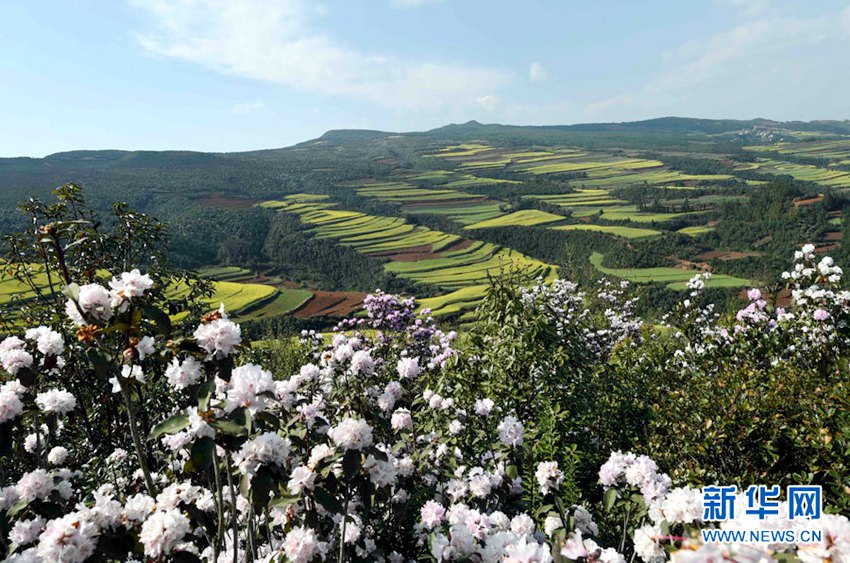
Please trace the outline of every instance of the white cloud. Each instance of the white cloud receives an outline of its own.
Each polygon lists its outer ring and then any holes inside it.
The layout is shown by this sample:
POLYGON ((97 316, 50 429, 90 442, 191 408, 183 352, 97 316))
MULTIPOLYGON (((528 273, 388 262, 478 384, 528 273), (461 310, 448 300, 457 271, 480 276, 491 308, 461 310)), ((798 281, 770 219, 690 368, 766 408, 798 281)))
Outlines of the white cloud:
POLYGON ((390 0, 390 4, 394 7, 403 9, 410 8, 417 8, 425 5, 432 4, 440 3, 446 0, 390 0))
POLYGON ((769 16, 745 20, 730 29, 710 36, 689 41, 665 55, 666 69, 638 88, 588 105, 586 111, 591 119, 619 120, 668 115, 694 115, 720 117, 769 117, 780 119, 826 117, 845 118, 847 109, 836 96, 823 97, 823 88, 849 87, 850 59, 846 56, 850 42, 850 26, 841 20, 847 11, 811 17, 769 16))
POLYGON ((545 80, 548 76, 548 71, 541 62, 531 62, 529 69, 529 79, 532 81, 540 81, 545 80))
POLYGON ((474 102, 482 109, 485 111, 491 112, 497 108, 499 104, 499 100, 497 96, 490 94, 486 95, 475 98, 474 102))
POLYGON ((130 0, 153 16, 156 30, 138 35, 140 43, 152 54, 193 62, 222 73, 281 84, 301 91, 363 100, 398 110, 439 110, 447 108, 474 107, 476 99, 488 95, 508 80, 507 74, 495 69, 475 67, 449 62, 418 61, 362 52, 315 29, 315 21, 321 14, 310 0, 248 0, 237 2, 226 0, 130 0))
POLYGON ((255 100, 234 105, 232 109, 233 113, 241 114, 245 114, 257 111, 266 108, 265 103, 261 100, 255 100))

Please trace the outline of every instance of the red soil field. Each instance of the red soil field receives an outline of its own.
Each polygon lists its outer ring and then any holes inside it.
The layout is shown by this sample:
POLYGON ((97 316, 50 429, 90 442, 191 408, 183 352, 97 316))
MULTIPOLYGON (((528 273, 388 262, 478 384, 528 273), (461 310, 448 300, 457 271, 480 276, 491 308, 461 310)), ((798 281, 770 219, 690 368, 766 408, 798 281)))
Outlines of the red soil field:
POLYGON ((315 291, 313 296, 309 299, 293 313, 296 318, 306 318, 320 316, 343 316, 348 315, 356 311, 362 303, 366 295, 365 293, 353 292, 341 292, 315 291))
POLYGON ((369 253, 370 256, 381 257, 386 257, 393 261, 404 262, 414 262, 420 260, 439 258, 440 254, 431 251, 433 245, 428 244, 396 250, 392 250, 369 253))
POLYGON ((723 261, 734 260, 750 257, 756 257, 761 255, 757 252, 748 252, 726 251, 713 250, 698 255, 698 257, 704 260, 718 259, 723 261))
POLYGON ((228 197, 221 193, 214 193, 202 198, 197 199, 198 203, 212 207, 227 208, 245 208, 254 206, 258 201, 246 198, 228 197))

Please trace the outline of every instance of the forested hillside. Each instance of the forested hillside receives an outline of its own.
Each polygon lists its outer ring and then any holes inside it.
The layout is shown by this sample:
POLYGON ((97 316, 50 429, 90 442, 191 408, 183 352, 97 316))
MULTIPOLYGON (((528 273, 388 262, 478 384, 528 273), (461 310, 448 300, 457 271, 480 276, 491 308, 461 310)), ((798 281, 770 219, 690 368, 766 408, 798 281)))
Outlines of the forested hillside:
MULTIPOLYGON (((640 284, 642 314, 660 315, 695 273, 712 272, 709 290, 733 300, 742 287, 768 281, 796 245, 813 240, 817 251, 846 257, 842 241, 850 181, 850 125, 846 122, 783 123, 760 119, 746 121, 666 118, 632 123, 537 127, 490 125, 471 122, 414 134, 335 129, 315 140, 287 148, 241 153, 78 151, 33 158, 0 159, 0 230, 8 232, 22 225, 15 204, 28 197, 47 198, 53 188, 71 181, 82 187, 87 202, 101 211, 120 200, 169 224, 171 258, 179 265, 202 270, 222 281, 253 283, 270 286, 281 295, 295 288, 311 298, 293 305, 301 317, 344 315, 365 293, 378 287, 423 297, 436 316, 460 321, 480 300, 489 277, 514 269, 544 279, 557 275, 585 282, 604 275, 640 284)), ((260 323, 294 309, 278 308, 255 314, 260 323)))

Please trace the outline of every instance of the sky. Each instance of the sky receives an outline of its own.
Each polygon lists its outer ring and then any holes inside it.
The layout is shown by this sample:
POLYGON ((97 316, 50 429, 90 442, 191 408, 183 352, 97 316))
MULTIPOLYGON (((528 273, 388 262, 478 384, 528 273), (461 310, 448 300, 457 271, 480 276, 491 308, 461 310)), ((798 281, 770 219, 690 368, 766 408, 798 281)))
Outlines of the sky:
POLYGON ((718 118, 798 120, 850 119, 850 0, 522 0, 8 0, 0 5, 0 156, 40 156, 76 149, 115 149, 237 151, 288 146, 343 127, 413 132, 474 119, 483 123, 546 124, 629 121, 666 116, 718 118))

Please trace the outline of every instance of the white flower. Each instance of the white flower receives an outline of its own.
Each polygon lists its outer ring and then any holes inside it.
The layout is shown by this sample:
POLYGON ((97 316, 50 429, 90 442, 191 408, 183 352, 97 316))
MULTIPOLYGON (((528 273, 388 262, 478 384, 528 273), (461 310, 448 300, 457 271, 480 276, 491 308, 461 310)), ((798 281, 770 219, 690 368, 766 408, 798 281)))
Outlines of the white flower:
POLYGON ((147 274, 142 275, 138 269, 134 269, 129 272, 124 272, 118 277, 113 277, 109 284, 111 290, 111 301, 113 308, 120 308, 121 311, 126 310, 127 302, 135 298, 143 296, 145 292, 153 286, 153 281, 147 274))
POLYGON ((35 340, 37 349, 46 356, 57 356, 61 355, 64 349, 64 340, 62 335, 45 326, 41 326, 36 328, 26 330, 25 337, 29 340, 35 340))
POLYGON ((397 364, 397 372, 400 378, 405 379, 411 379, 416 377, 422 372, 418 362, 419 358, 410 358, 406 357, 399 360, 397 364))
POLYGON ((635 530, 633 537, 635 552, 645 563, 655 563, 664 561, 664 549, 655 539, 662 535, 660 527, 651 525, 645 525, 635 530))
POLYGON ((11 350, 24 348, 25 342, 19 338, 15 336, 9 336, 0 342, 0 357, 7 352, 11 350))
POLYGON ((335 444, 346 449, 362 449, 372 445, 372 428, 363 419, 346 418, 328 431, 328 435, 335 444))
POLYGON ((502 561, 509 563, 551 563, 553 560, 548 546, 539 544, 533 540, 529 541, 528 537, 521 537, 518 541, 507 545, 505 549, 505 556, 502 561))
POLYGON ((423 526, 428 529, 435 529, 442 521, 446 512, 443 506, 433 500, 429 500, 420 508, 420 520, 423 526))
POLYGON ((307 466, 314 470, 322 460, 333 455, 334 450, 326 444, 320 444, 313 447, 309 456, 307 466))
POLYGON ((98 531, 95 525, 79 513, 72 513, 63 517, 49 521, 40 537, 36 553, 45 560, 66 563, 81 563, 89 558, 94 552, 98 531))
POLYGON ((524 426, 516 417, 509 415, 504 418, 497 427, 499 439, 503 444, 514 447, 521 446, 523 442, 524 432, 524 426))
POLYGON ((670 523, 675 523, 690 524, 696 521, 701 520, 703 512, 702 494, 699 490, 686 487, 681 487, 669 491, 659 505, 660 513, 664 520, 670 523))
POLYGON ((368 352, 364 350, 361 350, 354 353, 351 358, 350 368, 353 373, 358 374, 371 375, 374 371, 374 361, 368 352))
POLYGON ((376 487, 383 487, 391 485, 395 483, 397 477, 397 473, 392 459, 385 461, 377 459, 373 455, 369 455, 364 462, 364 468, 368 471, 370 479, 374 483, 376 487))
POLYGON ((24 406, 17 393, 9 389, 4 386, 4 388, 0 389, 0 424, 16 418, 21 414, 24 406))
POLYGON ((28 500, 44 499, 51 493, 54 488, 53 477, 43 469, 36 469, 31 472, 26 473, 21 477, 16 486, 16 490, 19 496, 28 500))
POLYGON ((314 530, 301 526, 296 526, 285 537, 283 543, 283 550, 288 560, 294 563, 308 563, 314 560, 317 556, 323 558, 328 546, 324 541, 320 543, 314 530))
POLYGON ((404 408, 396 409, 391 418, 391 425, 394 430, 399 431, 412 429, 413 425, 413 422, 410 410, 404 408))
POLYGON ((191 434, 198 438, 205 437, 209 437, 214 438, 216 435, 216 430, 208 423, 206 419, 201 416, 197 409, 193 407, 189 407, 187 410, 188 419, 189 423, 188 430, 191 434))
POLYGON ((260 394, 272 392, 274 388, 274 382, 271 373, 254 364, 246 364, 233 370, 225 403, 225 411, 230 412, 239 407, 246 407, 253 413, 266 407, 266 398, 260 394))
POLYGON ((463 424, 459 420, 455 419, 450 422, 449 427, 449 433, 452 435, 458 435, 463 429, 463 424))
POLYGON ((35 518, 27 520, 23 520, 16 522, 9 534, 9 540, 13 543, 19 546, 23 546, 28 545, 36 541, 45 525, 45 520, 40 516, 36 516, 35 518))
POLYGON ((51 449, 47 456, 48 462, 56 466, 61 466, 65 461, 69 453, 65 447, 60 446, 56 446, 51 449))
POLYGON ((150 336, 146 336, 141 338, 136 346, 136 349, 139 355, 139 361, 144 360, 148 356, 155 352, 155 339, 150 336))
POLYGON ((21 348, 13 348, 0 354, 0 363, 5 370, 11 375, 16 375, 21 369, 25 369, 31 367, 33 363, 33 356, 28 352, 21 348))
POLYGON ((109 292, 103 287, 97 284, 88 284, 80 287, 77 303, 76 304, 70 299, 66 301, 66 313, 74 323, 81 326, 88 324, 80 313, 80 310, 91 317, 96 320, 105 321, 110 319, 113 313, 111 303, 111 298, 109 292))
POLYGON ((190 530, 190 520, 177 509, 172 508, 153 513, 143 523, 139 537, 139 541, 143 544, 145 555, 152 558, 158 558, 170 554, 175 547, 190 530))
POLYGON ((173 358, 171 362, 166 369, 165 375, 170 385, 177 389, 184 389, 198 382, 201 376, 201 363, 192 357, 188 357, 181 363, 177 358, 173 358))
POLYGON ((291 445, 289 441, 272 432, 266 432, 243 444, 239 452, 234 455, 234 460, 239 466, 241 473, 253 476, 260 464, 270 464, 280 466, 284 465, 290 452, 291 445))
POLYGON ((513 517, 511 521, 511 531, 519 536, 534 534, 535 525, 531 517, 526 514, 521 513, 513 517))
POLYGON ((141 366, 135 365, 132 366, 124 364, 122 368, 121 374, 117 377, 113 377, 108 380, 112 386, 112 392, 117 393, 121 391, 121 385, 118 377, 123 378, 125 380, 134 379, 141 384, 145 384, 145 376, 142 370, 141 366))
POLYGON ((559 488, 563 480, 563 474, 558 468, 558 462, 542 462, 538 464, 535 476, 540 487, 541 493, 545 495, 559 488))
POLYGON ((156 504, 153 498, 143 493, 139 493, 127 499, 123 511, 123 517, 127 520, 139 523, 144 521, 156 508, 156 504))
POLYGON ((563 524, 560 516, 552 514, 548 514, 544 521, 543 528, 545 535, 551 538, 555 531, 562 528, 563 524))
POLYGON ((475 413, 480 416, 489 416, 494 406, 494 402, 488 398, 484 398, 475 401, 474 408, 475 413))
POLYGON ((312 490, 315 482, 316 474, 308 467, 304 466, 300 466, 293 469, 287 487, 292 494, 299 495, 306 489, 308 490, 312 490))
POLYGON ((221 310, 221 317, 210 322, 201 324, 196 328, 193 335, 200 347, 206 351, 209 355, 221 358, 230 355, 241 343, 242 339, 240 326, 227 319, 223 312, 223 304, 221 310))
POLYGON ((72 411, 76 406, 76 398, 69 392, 62 389, 52 389, 37 395, 35 401, 41 410, 47 413, 67 414, 72 411))

